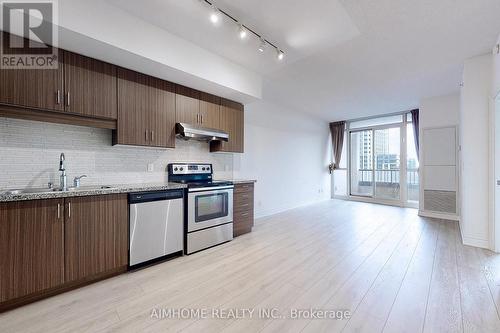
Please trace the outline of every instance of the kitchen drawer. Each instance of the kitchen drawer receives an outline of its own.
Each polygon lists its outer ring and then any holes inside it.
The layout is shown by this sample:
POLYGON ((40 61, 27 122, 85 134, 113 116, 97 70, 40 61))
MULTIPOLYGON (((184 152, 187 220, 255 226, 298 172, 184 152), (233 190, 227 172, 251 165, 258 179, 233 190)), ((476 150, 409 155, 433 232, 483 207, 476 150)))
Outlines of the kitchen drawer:
POLYGON ((238 195, 234 197, 234 203, 233 207, 234 211, 247 210, 253 210, 254 206, 253 194, 248 194, 250 195, 242 196, 238 195))
POLYGON ((234 223, 233 236, 235 237, 239 236, 243 234, 251 232, 252 228, 254 224, 254 183, 242 183, 240 184, 236 184, 234 188, 233 211, 233 225, 234 223))
POLYGON ((249 210, 244 210, 236 212, 233 213, 233 219, 238 222, 241 221, 249 219, 252 221, 252 226, 253 224, 253 220, 254 214, 253 209, 249 210))
POLYGON ((236 184, 234 187, 234 192, 235 194, 242 193, 246 193, 251 192, 253 193, 254 188, 254 184, 252 183, 244 183, 240 184, 236 184))
POLYGON ((250 232, 253 226, 254 222, 254 217, 253 208, 252 210, 248 210, 244 211, 234 212, 233 219, 234 217, 233 230, 233 236, 236 237, 243 234, 250 232))

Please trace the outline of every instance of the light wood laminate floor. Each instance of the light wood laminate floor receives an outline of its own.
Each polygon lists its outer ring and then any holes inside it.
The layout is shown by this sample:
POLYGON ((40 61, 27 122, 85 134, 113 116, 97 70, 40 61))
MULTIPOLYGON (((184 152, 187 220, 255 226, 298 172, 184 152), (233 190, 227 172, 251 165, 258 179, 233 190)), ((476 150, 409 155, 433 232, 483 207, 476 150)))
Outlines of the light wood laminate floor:
POLYGON ((0 332, 163 332, 167 331, 200 332, 494 332, 500 332, 500 257, 491 252, 461 245, 458 223, 418 218, 416 210, 354 202, 333 200, 289 211, 257 221, 253 232, 217 247, 104 281, 14 310, 0 315, 0 332), (349 320, 316 319, 303 317, 298 319, 258 317, 257 309, 269 309, 287 318, 293 309, 312 309, 349 310, 352 314, 349 320), (210 315, 194 312, 190 318, 159 319, 152 316, 154 309, 205 309, 210 315), (252 318, 216 318, 212 310, 255 309, 252 318))

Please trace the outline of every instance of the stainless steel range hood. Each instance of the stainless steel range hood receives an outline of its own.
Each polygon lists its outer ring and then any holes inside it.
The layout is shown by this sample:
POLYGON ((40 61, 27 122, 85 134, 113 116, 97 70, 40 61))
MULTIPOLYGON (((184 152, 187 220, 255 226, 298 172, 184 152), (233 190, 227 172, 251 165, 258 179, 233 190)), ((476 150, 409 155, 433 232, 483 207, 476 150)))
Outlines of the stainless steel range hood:
POLYGON ((201 127, 185 123, 176 123, 176 136, 182 139, 187 140, 193 139, 193 140, 209 142, 212 141, 225 141, 227 142, 229 138, 229 134, 223 131, 215 129, 201 127))

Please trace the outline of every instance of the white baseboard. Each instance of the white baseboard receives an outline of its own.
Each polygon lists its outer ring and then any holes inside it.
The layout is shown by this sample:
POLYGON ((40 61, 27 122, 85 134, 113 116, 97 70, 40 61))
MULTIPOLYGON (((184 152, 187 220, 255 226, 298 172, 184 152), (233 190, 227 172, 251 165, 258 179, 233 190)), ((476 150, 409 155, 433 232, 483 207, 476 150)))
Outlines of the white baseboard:
POLYGON ((464 237, 462 234, 462 240, 464 245, 465 245, 482 248, 486 249, 490 249, 490 245, 488 240, 474 238, 472 237, 464 237))
POLYGON ((490 249, 490 245, 488 240, 481 239, 470 237, 464 237, 463 230, 461 225, 459 225, 459 229, 461 237, 462 243, 465 245, 482 248, 489 249, 490 249))
POLYGON ((418 214, 419 216, 433 218, 437 219, 441 219, 453 221, 460 221, 460 217, 454 214, 439 213, 435 212, 431 212, 420 210, 419 209, 418 214))

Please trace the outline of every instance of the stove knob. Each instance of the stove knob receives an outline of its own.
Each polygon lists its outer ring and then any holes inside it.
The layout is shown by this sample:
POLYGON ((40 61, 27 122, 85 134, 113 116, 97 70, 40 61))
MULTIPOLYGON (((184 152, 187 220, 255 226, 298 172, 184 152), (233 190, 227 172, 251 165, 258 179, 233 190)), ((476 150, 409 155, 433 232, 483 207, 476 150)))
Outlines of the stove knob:
POLYGON ((180 167, 180 171, 183 171, 183 167, 180 167))
POLYGON ((178 168, 176 167, 175 166, 174 171, 178 171, 178 168))
POLYGON ((205 167, 202 167, 202 171, 205 171, 205 167))

